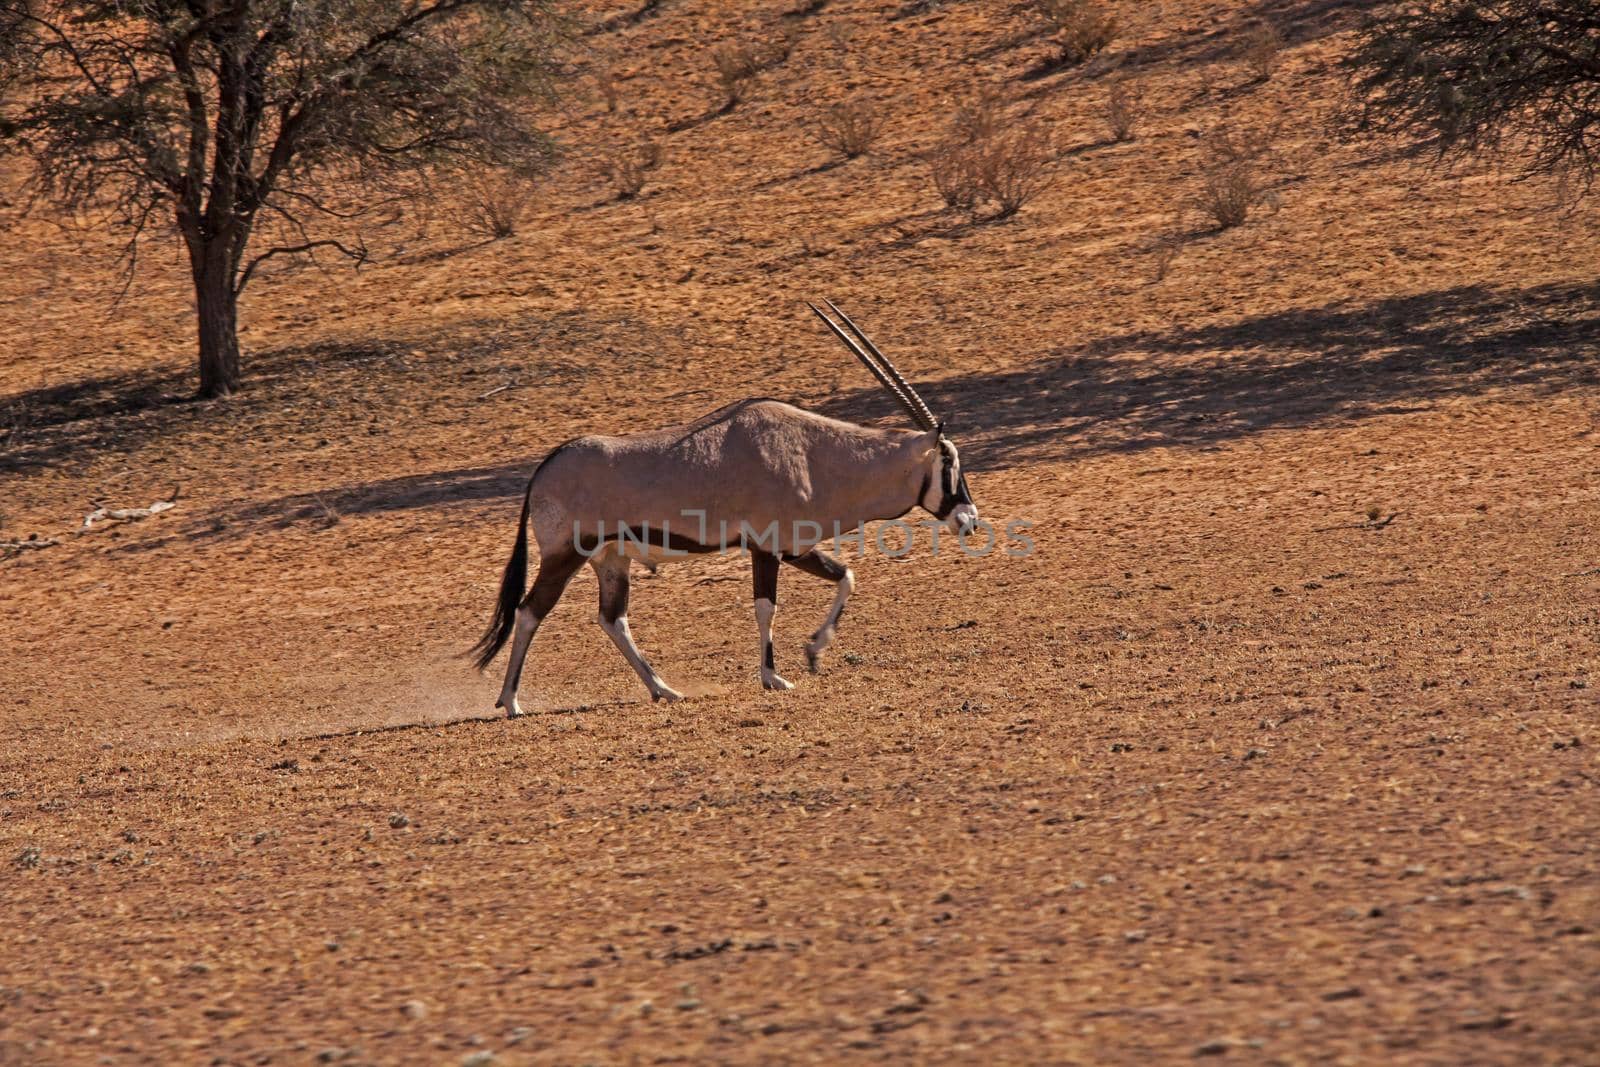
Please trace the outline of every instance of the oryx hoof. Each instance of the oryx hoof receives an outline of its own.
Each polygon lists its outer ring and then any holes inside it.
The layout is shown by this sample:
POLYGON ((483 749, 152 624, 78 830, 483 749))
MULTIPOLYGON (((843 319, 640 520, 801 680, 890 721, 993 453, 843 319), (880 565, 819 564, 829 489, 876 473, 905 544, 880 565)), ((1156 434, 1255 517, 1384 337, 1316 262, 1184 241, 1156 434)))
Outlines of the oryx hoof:
POLYGON ((819 653, 814 653, 807 648, 806 655, 807 663, 809 672, 813 674, 820 673, 819 662, 819 653))
POLYGON ((793 689, 795 685, 781 677, 774 674, 763 678, 762 683, 764 689, 776 691, 787 691, 793 689))
POLYGON ((651 691, 651 696, 652 702, 664 701, 668 703, 675 703, 685 699, 682 694, 666 686, 662 686, 651 691))
POLYGON ((524 714, 515 698, 512 698, 509 703, 504 700, 498 700, 494 706, 498 709, 504 709, 506 714, 506 718, 513 719, 523 717, 524 714))

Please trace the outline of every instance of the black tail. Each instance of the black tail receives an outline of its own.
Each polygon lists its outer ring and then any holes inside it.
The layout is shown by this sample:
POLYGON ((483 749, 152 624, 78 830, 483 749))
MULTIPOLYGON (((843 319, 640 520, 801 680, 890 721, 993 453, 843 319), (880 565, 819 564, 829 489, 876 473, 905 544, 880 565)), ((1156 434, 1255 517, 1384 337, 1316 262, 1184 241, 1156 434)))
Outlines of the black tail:
POLYGON ((468 654, 475 657, 475 666, 480 671, 484 670, 511 636, 515 627, 516 613, 524 594, 527 577, 528 548, 527 525, 530 506, 532 481, 525 494, 515 545, 504 572, 493 619, 481 638, 468 654))

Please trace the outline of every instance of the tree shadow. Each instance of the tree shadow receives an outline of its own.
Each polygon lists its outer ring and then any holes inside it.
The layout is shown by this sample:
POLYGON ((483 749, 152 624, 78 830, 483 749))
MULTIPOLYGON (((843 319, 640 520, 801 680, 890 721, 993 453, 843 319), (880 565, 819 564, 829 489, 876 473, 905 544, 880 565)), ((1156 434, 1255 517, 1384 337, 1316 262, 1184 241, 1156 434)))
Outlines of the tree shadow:
MULTIPOLYGON (((1367 302, 1284 309, 1227 323, 1110 335, 1024 366, 957 376, 917 386, 965 446, 964 455, 974 471, 1163 447, 1215 449, 1265 431, 1344 423, 1425 408, 1438 401, 1509 386, 1541 393, 1600 385, 1600 282, 1502 290, 1465 286, 1367 302)), ((381 479, 324 491, 291 494, 203 517, 169 535, 120 547, 119 552, 140 552, 179 539, 209 539, 352 516, 438 508, 519 498, 540 457, 532 455, 511 462, 381 479)), ((820 413, 857 422, 904 425, 881 390, 871 386, 809 405, 820 413)))
MULTIPOLYGON (((1439 400, 1513 385, 1545 392, 1600 383, 1600 283, 1584 285, 1550 285, 1508 292, 1468 286, 1371 302, 1290 309, 1219 325, 1113 335, 1025 367, 944 379, 919 388, 931 406, 971 443, 965 453, 976 469, 1162 447, 1214 447, 1264 431, 1352 421, 1424 408, 1439 400)), ((822 404, 825 414, 861 421, 884 413, 884 398, 871 389, 822 404)))
POLYGON ((0 462, 0 475, 19 474, 57 464, 78 461, 98 451, 131 451, 197 418, 223 419, 282 400, 282 391, 308 388, 304 381, 320 370, 358 370, 399 357, 404 349, 399 344, 379 341, 366 344, 321 344, 268 351, 250 356, 248 392, 229 399, 202 400, 195 397, 193 368, 164 371, 141 367, 24 391, 0 399, 0 432, 0 462))

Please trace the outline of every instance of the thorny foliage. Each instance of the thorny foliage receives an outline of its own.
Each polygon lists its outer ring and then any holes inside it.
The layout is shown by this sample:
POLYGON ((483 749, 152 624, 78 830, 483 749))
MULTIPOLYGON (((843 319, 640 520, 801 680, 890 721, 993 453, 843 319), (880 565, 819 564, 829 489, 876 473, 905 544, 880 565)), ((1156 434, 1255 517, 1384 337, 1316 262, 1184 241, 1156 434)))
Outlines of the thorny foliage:
POLYGON ((146 226, 165 221, 177 226, 196 262, 199 249, 220 250, 235 293, 243 289, 257 263, 271 256, 332 246, 359 260, 365 253, 308 231, 311 222, 341 224, 375 207, 418 192, 439 171, 484 164, 528 170, 548 160, 553 146, 529 121, 525 104, 551 97, 555 50, 566 26, 549 0, 0 0, 0 154, 23 154, 34 163, 30 205, 43 198, 77 211, 101 211, 132 228, 127 248, 129 271, 146 226), (285 243, 243 262, 252 235, 265 224, 285 243))
POLYGON ((1116 15, 1098 0, 1034 0, 1035 5, 1052 29, 1054 40, 1060 50, 1060 61, 1065 64, 1081 63, 1097 55, 1108 47, 1118 37, 1121 27, 1116 15))
POLYGON ((879 137, 885 125, 884 114, 867 99, 854 99, 830 106, 818 115, 815 136, 822 146, 846 159, 854 159, 866 153, 879 137))
POLYGON ((1591 191, 1600 155, 1600 7, 1592 0, 1420 0, 1374 19, 1363 30, 1346 64, 1352 79, 1352 99, 1342 120, 1347 135, 1383 134, 1433 145, 1441 161, 1487 153, 1518 152, 1521 176, 1553 175, 1565 180, 1577 196, 1591 191))
POLYGON ((981 204, 990 203, 996 207, 989 220, 1010 218, 1054 181, 1052 166, 1057 154, 1055 143, 1046 130, 1032 122, 1004 125, 997 101, 983 127, 990 132, 974 135, 969 113, 958 114, 952 123, 949 137, 928 155, 930 174, 943 202, 951 209, 975 212, 981 204))

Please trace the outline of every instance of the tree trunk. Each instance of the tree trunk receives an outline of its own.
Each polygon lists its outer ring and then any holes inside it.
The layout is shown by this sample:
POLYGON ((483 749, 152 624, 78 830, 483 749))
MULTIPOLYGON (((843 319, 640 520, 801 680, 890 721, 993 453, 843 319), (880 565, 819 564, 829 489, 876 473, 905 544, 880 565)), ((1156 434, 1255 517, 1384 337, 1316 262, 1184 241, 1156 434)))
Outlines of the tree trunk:
POLYGON ((199 367, 200 378, 199 395, 208 398, 228 395, 236 391, 240 383, 240 355, 237 334, 237 296, 234 290, 234 260, 226 240, 216 237, 191 244, 190 254, 198 317, 199 367))

